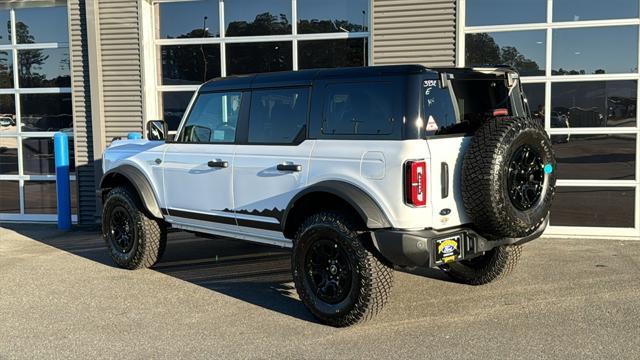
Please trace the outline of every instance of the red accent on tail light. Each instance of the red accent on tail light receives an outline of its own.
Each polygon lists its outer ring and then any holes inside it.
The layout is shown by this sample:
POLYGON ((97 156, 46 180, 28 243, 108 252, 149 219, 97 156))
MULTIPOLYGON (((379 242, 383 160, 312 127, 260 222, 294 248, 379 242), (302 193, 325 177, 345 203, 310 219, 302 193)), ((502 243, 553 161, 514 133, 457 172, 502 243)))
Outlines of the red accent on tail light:
POLYGON ((406 198, 406 202, 411 205, 418 207, 426 206, 427 198, 426 181, 427 173, 425 161, 407 161, 405 171, 406 186, 405 190, 406 198))
POLYGON ((502 108, 498 108, 500 109, 495 109, 493 112, 493 117, 502 116, 508 116, 508 109, 502 108))

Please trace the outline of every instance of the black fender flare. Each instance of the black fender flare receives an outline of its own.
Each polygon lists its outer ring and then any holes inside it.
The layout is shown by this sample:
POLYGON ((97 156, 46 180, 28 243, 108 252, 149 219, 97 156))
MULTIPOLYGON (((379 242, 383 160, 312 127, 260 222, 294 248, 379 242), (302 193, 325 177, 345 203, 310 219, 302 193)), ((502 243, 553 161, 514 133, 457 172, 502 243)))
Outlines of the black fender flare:
POLYGON ((106 172, 102 177, 100 184, 100 191, 104 194, 104 190, 114 187, 110 182, 117 176, 123 176, 133 185, 145 209, 154 217, 159 219, 163 219, 163 214, 158 204, 158 200, 149 180, 142 171, 131 165, 125 164, 116 167, 106 172))
POLYGON ((392 227, 391 224, 385 214, 372 197, 356 186, 346 182, 334 180, 320 182, 307 187, 294 196, 289 203, 282 217, 283 230, 287 223, 287 219, 290 212, 298 200, 309 194, 321 192, 332 194, 346 201, 358 214, 369 229, 380 229, 392 227))

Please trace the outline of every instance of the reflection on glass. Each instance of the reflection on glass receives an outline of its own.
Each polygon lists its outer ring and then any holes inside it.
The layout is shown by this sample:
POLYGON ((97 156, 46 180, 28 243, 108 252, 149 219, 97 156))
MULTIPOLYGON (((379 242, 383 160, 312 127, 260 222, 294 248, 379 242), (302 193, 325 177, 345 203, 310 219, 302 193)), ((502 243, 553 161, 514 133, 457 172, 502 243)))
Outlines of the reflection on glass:
POLYGON ((0 88, 13 88, 14 84, 13 83, 13 65, 12 50, 0 50, 0 88))
POLYGON ((20 87, 25 88, 48 87, 70 87, 70 74, 69 53, 68 48, 57 48, 53 49, 40 49, 18 50, 19 79, 20 87))
MULTIPOLYGON (((24 174, 29 175, 51 175, 55 174, 55 162, 54 143, 53 138, 22 138, 23 166, 24 174)), ((75 160, 73 139, 69 138, 69 147, 70 165, 69 169, 71 172, 75 171, 75 160)))
POLYGON ((589 187, 558 187, 551 208, 550 223, 554 226, 587 226, 610 227, 634 227, 635 188, 589 187))
POLYGON ((17 132, 16 120, 15 105, 15 96, 12 94, 0 94, 0 134, 14 133, 17 132))
POLYGON ((0 10, 0 45, 7 45, 11 44, 10 31, 11 31, 10 16, 10 10, 0 10))
POLYGON ((278 35, 283 34, 291 34, 291 25, 289 21, 291 17, 291 0, 264 0, 260 1, 250 0, 235 0, 225 2, 225 36, 232 36, 278 35))
POLYGON ((470 66, 493 65, 502 64, 511 66, 517 69, 521 75, 529 76, 544 75, 546 46, 546 35, 544 30, 537 30, 535 31, 501 32, 489 33, 477 33, 467 34, 465 38, 466 44, 466 65, 470 66))
POLYGON ((547 0, 470 0, 466 2, 466 26, 493 25, 516 24, 523 23, 542 23, 546 22, 547 0))
MULTIPOLYGON (((30 214, 57 214, 56 191, 56 186, 55 182, 45 181, 25 181, 24 185, 25 209, 25 213, 30 214)), ((70 191, 71 195, 71 202, 72 214, 77 214, 77 185, 75 181, 71 181, 70 191)))
POLYGON ((208 45, 189 45, 161 46, 162 68, 162 85, 175 85, 200 84, 221 75, 220 48, 218 44, 210 44, 208 45))
POLYGON ((18 175, 18 169, 17 138, 13 137, 0 137, 0 175, 18 175))
POLYGON ((163 118, 167 123, 170 131, 176 131, 179 125, 185 111, 193 95, 193 92, 163 92, 162 97, 163 118))
POLYGON ((298 33, 302 34, 311 33, 354 32, 361 32, 368 31, 367 21, 368 15, 369 1, 365 0, 352 0, 348 1, 340 0, 297 0, 298 12, 298 33))
POLYGON ((553 29, 552 75, 608 74, 615 73, 637 73, 638 55, 638 26, 613 26, 607 27, 568 29, 553 29))
POLYGON ((545 84, 533 83, 523 84, 523 89, 533 118, 539 120, 544 126, 545 114, 545 84))
POLYGON ((31 43, 61 42, 68 43, 67 18, 67 8, 63 6, 61 7, 47 7, 19 8, 15 9, 16 21, 16 39, 18 44, 31 43))
POLYGON ((242 92, 234 92, 222 93, 216 92, 199 94, 197 99, 194 104, 186 122, 181 131, 180 141, 194 143, 229 143, 234 142, 241 104, 242 92))
POLYGON ((167 3, 163 3, 157 4, 158 14, 160 21, 160 26, 159 36, 166 39, 177 38, 192 38, 215 37, 219 36, 218 0, 207 0, 205 1, 198 1, 167 3))
POLYGON ((0 181, 0 213, 7 213, 16 214, 20 213, 19 188, 19 181, 0 181))
POLYGON ((268 42, 266 43, 248 43, 226 44, 227 75, 256 73, 292 70, 292 42, 268 42))
POLYGON ((558 164, 558 178, 563 179, 620 180, 635 180, 636 148, 636 135, 630 134, 616 134, 612 135, 598 134, 596 135, 555 135, 551 136, 558 164))
POLYGON ((552 84, 551 101, 551 128, 596 127, 633 127, 636 123, 637 82, 632 80, 623 81, 568 82, 556 83, 552 84))
POLYGON ((299 69, 322 68, 349 67, 365 66, 367 63, 367 41, 365 37, 358 39, 323 40, 307 41, 298 41, 299 69))
POLYGON ((553 0, 553 21, 571 21, 594 20, 609 19, 636 18, 638 15, 638 2, 627 0, 610 0, 606 1, 598 0, 553 0))
POLYGON ((73 127, 72 116, 71 94, 67 93, 61 93, 57 94, 21 94, 21 118, 23 131, 53 131, 66 130, 71 131, 73 127))

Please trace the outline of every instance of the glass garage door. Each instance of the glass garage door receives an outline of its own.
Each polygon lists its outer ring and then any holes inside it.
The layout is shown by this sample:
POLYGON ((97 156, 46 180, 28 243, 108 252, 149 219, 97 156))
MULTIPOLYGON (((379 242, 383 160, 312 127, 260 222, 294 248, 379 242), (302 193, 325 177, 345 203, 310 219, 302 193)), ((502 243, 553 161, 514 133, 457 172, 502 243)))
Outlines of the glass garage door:
POLYGON ((460 14, 463 25, 459 30, 461 43, 458 52, 458 64, 469 66, 504 63, 514 66, 520 71, 532 112, 544 124, 551 138, 558 160, 558 185, 556 199, 551 211, 551 226, 548 232, 554 234, 589 236, 610 235, 639 237, 638 132, 639 40, 639 2, 626 0, 601 1, 597 0, 461 0, 460 14))
MULTIPOLYGON (((62 6, 26 8, 22 7, 13 9, 0 5, 0 221, 55 221, 56 208, 55 169, 53 150, 53 134, 58 131, 66 131, 73 137, 73 127, 67 21, 67 8, 62 6)), ((72 202, 75 210, 75 190, 72 189, 72 202)), ((72 154, 70 171, 74 172, 74 159, 72 154)), ((72 186, 75 187, 75 176, 72 174, 72 186)), ((73 155, 73 141, 70 141, 72 149, 73 155)))
POLYGON ((329 67, 366 66, 369 62, 369 32, 370 0, 222 0, 176 1, 156 0, 154 6, 157 77, 155 86, 158 91, 160 111, 172 131, 176 129, 194 91, 204 82, 215 77, 241 74, 329 67))

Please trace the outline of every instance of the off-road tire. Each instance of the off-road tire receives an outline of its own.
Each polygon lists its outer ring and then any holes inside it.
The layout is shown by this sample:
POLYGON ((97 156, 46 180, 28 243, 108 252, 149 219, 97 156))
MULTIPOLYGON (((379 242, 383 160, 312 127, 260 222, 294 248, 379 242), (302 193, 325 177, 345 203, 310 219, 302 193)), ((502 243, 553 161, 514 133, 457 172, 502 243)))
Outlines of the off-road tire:
POLYGON ((151 267, 158 262, 166 249, 167 233, 164 221, 150 217, 145 213, 138 197, 136 193, 127 187, 116 187, 109 191, 105 199, 102 218, 102 233, 110 255, 114 262, 120 267, 131 270, 151 267), (112 211, 116 206, 125 209, 131 218, 133 223, 133 244, 130 250, 126 252, 120 251, 114 241, 110 228, 110 218, 112 211))
POLYGON ((301 300, 314 316, 324 323, 336 327, 343 327, 362 323, 375 317, 382 309, 389 299, 393 285, 394 274, 392 268, 375 254, 370 243, 370 234, 365 231, 356 231, 356 222, 349 217, 337 212, 325 211, 308 217, 299 228, 295 236, 292 260, 292 267, 293 277, 297 291, 301 300), (340 246, 347 255, 352 270, 351 285, 348 294, 340 303, 332 304, 322 301, 314 291, 310 281, 305 274, 305 257, 310 250, 314 242, 321 239, 330 239, 340 246))
POLYGON ((555 190, 556 174, 556 162, 550 141, 542 125, 534 119, 522 117, 495 117, 487 120, 476 132, 465 154, 462 170, 462 196, 466 211, 478 232, 490 239, 524 237, 533 233, 547 218, 555 190), (509 165, 514 154, 525 145, 537 153, 544 164, 552 169, 551 173, 544 172, 544 180, 541 193, 536 203, 524 210, 517 208, 510 198, 508 185, 509 165))
POLYGON ((464 260, 460 262, 441 265, 440 268, 446 272, 451 278, 458 282, 471 285, 482 285, 501 280, 513 272, 520 258, 522 249, 522 245, 512 245, 510 246, 500 246, 489 251, 484 255, 468 260, 464 260))

